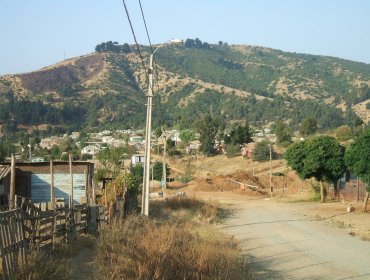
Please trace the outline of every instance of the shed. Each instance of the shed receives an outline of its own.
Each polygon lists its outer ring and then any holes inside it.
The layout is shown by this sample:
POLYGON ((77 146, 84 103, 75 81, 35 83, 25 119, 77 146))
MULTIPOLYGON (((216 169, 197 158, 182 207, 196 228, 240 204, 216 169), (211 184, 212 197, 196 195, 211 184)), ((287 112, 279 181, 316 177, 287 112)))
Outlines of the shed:
MULTIPOLYGON (((15 194, 19 196, 30 198, 34 203, 45 202, 50 202, 50 187, 51 183, 50 162, 16 162, 15 187, 15 194)), ((74 204, 79 204, 82 202, 87 202, 92 196, 92 181, 94 169, 94 164, 86 161, 74 161, 72 165, 73 181, 74 204)), ((53 161, 54 192, 56 198, 64 198, 66 204, 68 204, 71 191, 71 178, 69 168, 69 162, 65 161, 53 161)), ((0 180, 0 183, 3 184, 4 196, 8 197, 10 188, 10 172, 8 171, 5 177, 0 180)), ((0 165, 1 166, 7 166, 9 169, 9 164, 0 165)))

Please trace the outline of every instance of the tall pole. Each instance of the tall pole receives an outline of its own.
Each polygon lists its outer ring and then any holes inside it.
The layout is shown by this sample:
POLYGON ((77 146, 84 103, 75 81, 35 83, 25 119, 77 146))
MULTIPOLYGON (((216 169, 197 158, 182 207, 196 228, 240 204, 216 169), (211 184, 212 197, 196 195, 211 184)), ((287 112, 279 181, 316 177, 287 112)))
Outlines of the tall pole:
POLYGON ((152 109, 152 105, 153 89, 152 91, 153 83, 153 54, 151 54, 150 57, 149 74, 148 72, 149 78, 149 84, 147 98, 147 107, 146 124, 145 143, 144 166, 143 182, 142 201, 142 208, 141 213, 146 216, 150 215, 149 214, 149 192, 150 172, 151 144, 151 125, 152 109))
POLYGON ((54 209, 55 194, 54 193, 54 177, 53 164, 53 160, 50 160, 50 196, 51 204, 50 202, 51 209, 54 209))
POLYGON ((270 164, 270 193, 272 197, 273 188, 272 190, 272 153, 271 144, 268 144, 269 148, 270 164))
POLYGON ((69 153, 69 162, 70 178, 70 188, 71 186, 70 195, 70 206, 69 204, 70 209, 73 209, 74 205, 74 193, 73 178, 72 161, 72 155, 73 154, 69 153))
POLYGON ((167 141, 165 134, 164 137, 164 145, 163 158, 162 175, 162 188, 165 189, 166 189, 166 177, 167 179, 166 172, 166 146, 167 142, 166 139, 167 141))

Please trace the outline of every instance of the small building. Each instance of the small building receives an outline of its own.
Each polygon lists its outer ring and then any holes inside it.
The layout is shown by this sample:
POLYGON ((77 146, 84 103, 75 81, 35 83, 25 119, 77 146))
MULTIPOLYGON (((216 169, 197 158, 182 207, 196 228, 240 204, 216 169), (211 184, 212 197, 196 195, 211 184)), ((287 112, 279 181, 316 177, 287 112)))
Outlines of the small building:
POLYGON ((188 147, 186 147, 186 152, 187 154, 191 154, 198 153, 200 148, 200 146, 201 144, 199 140, 195 140, 190 142, 188 147))
POLYGON ((72 132, 70 136, 70 138, 74 139, 72 140, 77 140, 80 136, 80 132, 72 132))
MULTIPOLYGON (((47 202, 51 201, 50 192, 51 181, 50 162, 16 162, 15 185, 15 195, 22 197, 30 198, 34 203, 47 202)), ((92 189, 94 168, 94 164, 86 161, 76 161, 72 163, 74 204, 78 204, 89 201, 92 197, 92 189)), ((55 198, 64 198, 65 203, 68 204, 71 193, 71 177, 69 168, 69 162, 63 161, 55 161, 53 164, 53 177, 55 198)), ((0 165, 0 193, 3 193, 1 198, 4 203, 9 202, 10 184, 10 163, 0 165)))
POLYGON ((89 146, 85 146, 81 151, 81 154, 84 155, 84 154, 93 156, 99 153, 101 149, 99 146, 95 145, 87 145, 89 146))
POLYGON ((141 142, 145 139, 141 136, 135 135, 133 135, 129 137, 129 141, 132 142, 137 142, 135 143, 140 142, 141 142))
POLYGON ((142 154, 134 154, 133 156, 132 154, 131 160, 131 164, 134 165, 141 163, 144 163, 144 158, 146 157, 142 154))
POLYGON ((245 157, 249 159, 253 158, 253 153, 256 146, 256 142, 253 142, 246 144, 242 147, 241 152, 242 157, 245 158, 245 157))
POLYGON ((54 146, 58 146, 64 143, 65 139, 66 138, 53 136, 49 138, 45 138, 41 139, 39 146, 42 148, 50 149, 54 146))

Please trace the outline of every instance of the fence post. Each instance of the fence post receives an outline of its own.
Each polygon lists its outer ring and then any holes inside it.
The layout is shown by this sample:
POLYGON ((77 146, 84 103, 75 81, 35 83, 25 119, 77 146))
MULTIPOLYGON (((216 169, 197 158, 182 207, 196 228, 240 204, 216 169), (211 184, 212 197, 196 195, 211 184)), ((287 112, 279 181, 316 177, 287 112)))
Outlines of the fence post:
POLYGON ((73 209, 74 203, 74 195, 73 190, 74 192, 73 179, 72 162, 72 155, 73 154, 69 153, 69 161, 70 177, 70 184, 71 188, 70 193, 70 203, 69 208, 72 209, 73 209))
POLYGON ((10 183, 9 204, 9 208, 10 210, 14 209, 15 205, 15 171, 16 173, 15 164, 15 157, 13 153, 11 156, 11 174, 10 183))
POLYGON ((53 164, 53 160, 50 160, 50 177, 51 175, 50 182, 50 194, 51 204, 50 202, 51 209, 54 209, 55 206, 54 205, 55 200, 54 189, 54 177, 53 164))

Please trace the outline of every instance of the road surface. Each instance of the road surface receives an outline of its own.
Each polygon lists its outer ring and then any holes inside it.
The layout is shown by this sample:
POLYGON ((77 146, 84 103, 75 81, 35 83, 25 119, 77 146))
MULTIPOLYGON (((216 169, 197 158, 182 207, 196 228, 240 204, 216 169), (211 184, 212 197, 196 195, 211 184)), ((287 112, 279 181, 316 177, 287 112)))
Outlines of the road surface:
POLYGON ((229 193, 204 193, 196 196, 205 198, 216 199, 231 209, 236 209, 231 216, 222 224, 217 229, 232 235, 241 241, 242 249, 251 264, 252 271, 256 273, 258 279, 308 279, 312 280, 319 279, 354 279, 359 280, 370 279, 370 242, 351 236, 342 229, 329 226, 301 215, 294 213, 297 208, 294 204, 276 202, 265 198, 245 197, 229 193))

